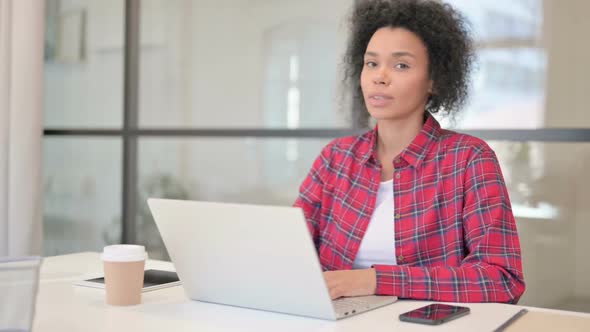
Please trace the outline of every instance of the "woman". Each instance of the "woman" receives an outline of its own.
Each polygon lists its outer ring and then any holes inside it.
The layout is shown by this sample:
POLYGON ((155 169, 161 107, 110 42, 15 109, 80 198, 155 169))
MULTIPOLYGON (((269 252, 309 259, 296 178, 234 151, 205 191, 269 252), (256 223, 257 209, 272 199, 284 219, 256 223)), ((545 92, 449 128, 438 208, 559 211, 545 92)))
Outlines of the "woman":
POLYGON ((364 135, 335 139, 324 148, 301 186, 295 205, 303 209, 324 270, 324 276, 332 298, 377 294, 424 300, 464 302, 497 302, 516 303, 525 290, 518 234, 503 177, 495 154, 487 144, 478 138, 442 129, 431 114, 438 112, 453 113, 465 102, 473 56, 472 43, 463 17, 450 6, 436 1, 406 1, 383 0, 362 2, 353 12, 351 37, 346 56, 347 78, 357 87, 358 111, 371 116, 378 124, 364 135))

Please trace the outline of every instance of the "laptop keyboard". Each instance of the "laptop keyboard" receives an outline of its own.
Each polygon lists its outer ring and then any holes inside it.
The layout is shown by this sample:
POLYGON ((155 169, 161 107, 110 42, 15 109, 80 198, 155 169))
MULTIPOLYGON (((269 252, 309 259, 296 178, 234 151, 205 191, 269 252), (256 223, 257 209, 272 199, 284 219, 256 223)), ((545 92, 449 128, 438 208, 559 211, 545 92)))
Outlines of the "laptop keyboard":
POLYGON ((362 296, 360 297, 351 297, 341 298, 333 301, 334 308, 336 312, 345 315, 355 314, 356 313, 361 312, 384 305, 384 304, 393 302, 390 297, 366 296, 362 296))
POLYGON ((357 309, 364 308, 369 306, 368 302, 364 300, 359 300, 352 298, 342 298, 334 301, 333 302, 335 310, 339 312, 351 311, 355 309, 357 309))

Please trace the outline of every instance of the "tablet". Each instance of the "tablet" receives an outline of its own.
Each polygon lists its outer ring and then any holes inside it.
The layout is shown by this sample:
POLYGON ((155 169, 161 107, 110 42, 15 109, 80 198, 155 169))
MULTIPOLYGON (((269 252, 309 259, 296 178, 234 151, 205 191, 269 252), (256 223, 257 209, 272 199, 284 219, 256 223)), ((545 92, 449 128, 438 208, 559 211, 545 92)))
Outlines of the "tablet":
MULTIPOLYGON (((153 269, 149 269, 144 271, 144 284, 141 292, 146 292, 169 287, 180 285, 181 283, 176 273, 177 272, 158 270, 153 269)), ((87 287, 104 289, 104 276, 82 280, 74 284, 76 285, 87 287)))

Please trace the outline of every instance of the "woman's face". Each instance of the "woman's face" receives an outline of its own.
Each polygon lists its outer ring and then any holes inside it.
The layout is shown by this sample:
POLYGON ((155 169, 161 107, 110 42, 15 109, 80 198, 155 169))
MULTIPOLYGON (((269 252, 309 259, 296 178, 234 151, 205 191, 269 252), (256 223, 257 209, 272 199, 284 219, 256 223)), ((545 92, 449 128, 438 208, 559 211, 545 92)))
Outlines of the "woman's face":
POLYGON ((393 28, 385 27, 376 31, 368 44, 364 58, 364 63, 361 75, 361 86, 366 106, 371 116, 378 120, 399 120, 423 114, 427 100, 432 88, 432 82, 429 77, 428 68, 428 55, 426 47, 419 37, 405 28, 393 28))

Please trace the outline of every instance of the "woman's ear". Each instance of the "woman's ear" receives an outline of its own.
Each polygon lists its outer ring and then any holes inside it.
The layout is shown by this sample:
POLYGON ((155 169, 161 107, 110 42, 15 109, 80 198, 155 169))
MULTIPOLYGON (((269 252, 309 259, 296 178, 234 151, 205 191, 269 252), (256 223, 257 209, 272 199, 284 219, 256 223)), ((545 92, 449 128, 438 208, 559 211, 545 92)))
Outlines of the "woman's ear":
POLYGON ((434 83, 432 79, 429 82, 428 92, 430 95, 434 94, 433 87, 433 83, 434 83))

